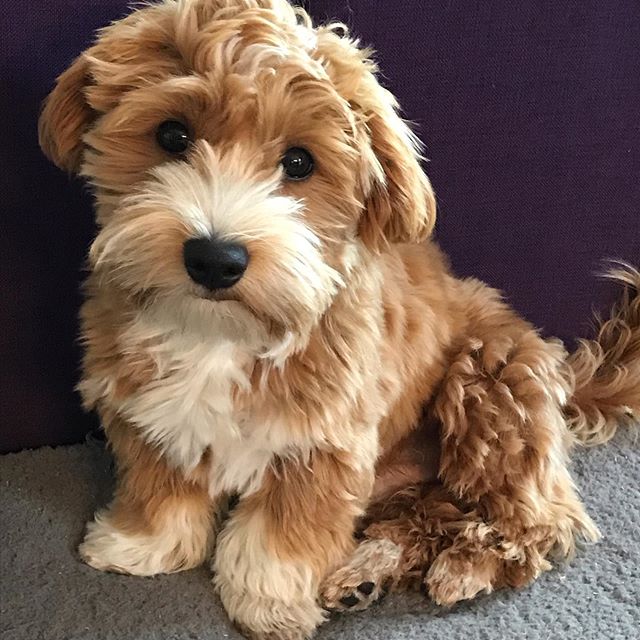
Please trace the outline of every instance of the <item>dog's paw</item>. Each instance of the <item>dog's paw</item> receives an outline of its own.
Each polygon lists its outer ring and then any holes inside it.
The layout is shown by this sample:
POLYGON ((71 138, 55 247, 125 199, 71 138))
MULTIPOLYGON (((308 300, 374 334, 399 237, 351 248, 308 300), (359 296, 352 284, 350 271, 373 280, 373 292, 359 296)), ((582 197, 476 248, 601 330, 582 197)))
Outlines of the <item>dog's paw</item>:
POLYGON ((325 619, 324 615, 315 602, 309 601, 295 604, 267 598, 249 598, 247 610, 236 609, 232 617, 237 628, 245 637, 251 640, 307 640, 312 637, 316 629, 325 619))
POLYGON ((236 521, 232 519, 220 537, 213 562, 214 577, 213 581, 225 609, 233 622, 245 635, 253 640, 304 640, 312 635, 315 630, 325 619, 326 615, 317 602, 317 582, 312 567, 302 562, 292 562, 284 561, 270 551, 244 520, 236 521))
POLYGON ((365 540, 358 546, 346 565, 336 571, 325 579, 321 587, 321 600, 324 607, 329 610, 349 611, 359 611, 365 609, 385 595, 397 569, 402 555, 402 548, 389 540, 365 540))
POLYGON ((88 524, 85 538, 78 550, 81 559, 90 566, 101 571, 143 576, 148 576, 165 573, 171 573, 195 566, 202 561, 202 557, 183 552, 181 544, 170 532, 164 531, 156 536, 129 533, 118 528, 111 522, 108 513, 98 513, 93 522, 88 524))
POLYGON ((325 619, 324 613, 313 598, 302 598, 296 601, 286 601, 270 597, 262 597, 247 593, 239 594, 232 589, 217 580, 216 585, 224 606, 237 628, 248 638, 252 640, 306 640, 312 636, 315 630, 325 619))
POLYGON ((368 608, 372 604, 382 599, 388 592, 388 583, 376 583, 372 581, 364 581, 355 586, 348 584, 335 584, 324 589, 322 593, 322 599, 324 607, 330 611, 361 611, 368 608))
POLYGON ((101 571, 121 573, 135 575, 151 575, 158 572, 157 561, 147 543, 143 540, 144 536, 136 536, 122 531, 114 526, 111 522, 108 514, 104 512, 96 515, 95 520, 87 525, 86 536, 77 551, 84 562, 93 568, 101 571))
POLYGON ((493 589, 499 559, 493 554, 488 551, 465 555, 444 551, 435 560, 429 569, 424 580, 424 587, 432 600, 438 605, 448 607, 460 601, 471 599, 483 592, 490 593, 493 589))

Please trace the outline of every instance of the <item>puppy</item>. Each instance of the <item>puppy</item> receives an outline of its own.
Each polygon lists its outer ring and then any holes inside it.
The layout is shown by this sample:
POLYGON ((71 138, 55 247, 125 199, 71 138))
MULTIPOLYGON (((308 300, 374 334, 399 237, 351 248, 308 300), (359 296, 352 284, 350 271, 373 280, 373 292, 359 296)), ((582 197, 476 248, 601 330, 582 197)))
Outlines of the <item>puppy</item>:
POLYGON ((81 330, 85 353, 80 389, 87 408, 97 409, 118 467, 118 484, 112 503, 90 523, 79 553, 88 564, 101 570, 146 576, 189 569, 213 556, 214 584, 230 617, 252 638, 308 638, 325 617, 324 608, 364 608, 388 585, 421 584, 435 601, 445 606, 504 585, 525 585, 551 566, 549 558, 570 556, 578 537, 595 541, 599 533, 582 506, 567 468, 567 455, 575 439, 606 440, 619 422, 640 409, 640 273, 625 266, 614 272, 628 292, 594 342, 584 342, 569 359, 559 341, 546 341, 482 282, 455 279, 436 246, 428 240, 437 215, 433 191, 421 168, 418 141, 398 115, 394 98, 377 83, 375 63, 338 25, 314 27, 307 15, 282 0, 166 0, 140 8, 100 32, 96 41, 59 78, 43 109, 39 130, 42 149, 59 167, 85 177, 94 190, 98 233, 91 247, 81 330), (229 495, 239 502, 219 525, 229 495))

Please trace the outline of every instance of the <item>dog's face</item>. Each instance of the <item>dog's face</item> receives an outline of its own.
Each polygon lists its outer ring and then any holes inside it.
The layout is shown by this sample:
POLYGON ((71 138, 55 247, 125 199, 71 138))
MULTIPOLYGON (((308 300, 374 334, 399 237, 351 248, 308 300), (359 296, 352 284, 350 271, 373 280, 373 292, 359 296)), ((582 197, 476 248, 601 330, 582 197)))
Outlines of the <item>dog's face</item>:
POLYGON ((215 307, 218 300, 239 301, 258 319, 294 332, 317 321, 340 288, 348 285, 350 271, 364 252, 381 250, 387 242, 417 242, 427 237, 434 223, 435 207, 431 188, 419 165, 415 140, 396 112, 394 99, 375 81, 375 67, 366 54, 335 27, 313 28, 307 16, 293 9, 285 0, 169 0, 145 7, 102 31, 97 41, 60 78, 45 105, 40 122, 41 146, 57 165, 85 176, 96 191, 99 233, 90 252, 91 267, 102 285, 114 287, 134 300, 166 298, 169 305, 197 299, 215 307))

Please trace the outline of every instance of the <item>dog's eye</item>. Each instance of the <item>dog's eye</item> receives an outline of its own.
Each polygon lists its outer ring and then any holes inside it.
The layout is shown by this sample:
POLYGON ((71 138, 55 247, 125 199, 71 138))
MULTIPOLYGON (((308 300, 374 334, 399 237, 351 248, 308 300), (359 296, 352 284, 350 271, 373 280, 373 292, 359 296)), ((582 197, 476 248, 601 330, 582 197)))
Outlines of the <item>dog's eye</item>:
POLYGON ((191 143, 191 138, 186 125, 181 122, 173 120, 168 120, 161 123, 156 130, 156 139, 160 147, 171 154, 181 154, 185 152, 191 143))
POLYGON ((314 160, 312 155, 304 148, 294 147, 287 150, 284 155, 281 162, 286 176, 291 180, 303 180, 307 178, 313 173, 314 167, 314 160))

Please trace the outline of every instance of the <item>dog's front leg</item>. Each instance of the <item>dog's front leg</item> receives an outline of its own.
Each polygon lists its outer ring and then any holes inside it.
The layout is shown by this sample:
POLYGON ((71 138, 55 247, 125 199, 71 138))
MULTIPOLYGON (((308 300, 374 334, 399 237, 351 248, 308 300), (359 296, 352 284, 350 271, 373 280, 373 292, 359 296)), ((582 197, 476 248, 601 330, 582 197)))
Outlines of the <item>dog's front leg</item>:
POLYGON ((289 640, 308 638, 323 620, 323 611, 317 601, 319 583, 327 572, 341 563, 353 547, 353 530, 355 518, 362 512, 363 503, 370 491, 373 477, 373 460, 369 465, 355 460, 352 453, 344 451, 315 451, 307 460, 279 459, 266 474, 259 490, 242 498, 219 537, 214 562, 214 582, 229 615, 248 636, 254 639, 274 638, 289 640))
POLYGON ((207 461, 188 475, 173 467, 154 449, 136 437, 134 427, 119 419, 107 423, 107 433, 117 464, 117 485, 114 498, 109 506, 96 514, 94 521, 89 523, 85 538, 78 551, 85 562, 96 569, 136 575, 151 575, 181 571, 201 564, 209 554, 212 546, 214 529, 214 503, 209 496, 207 478, 207 461))

